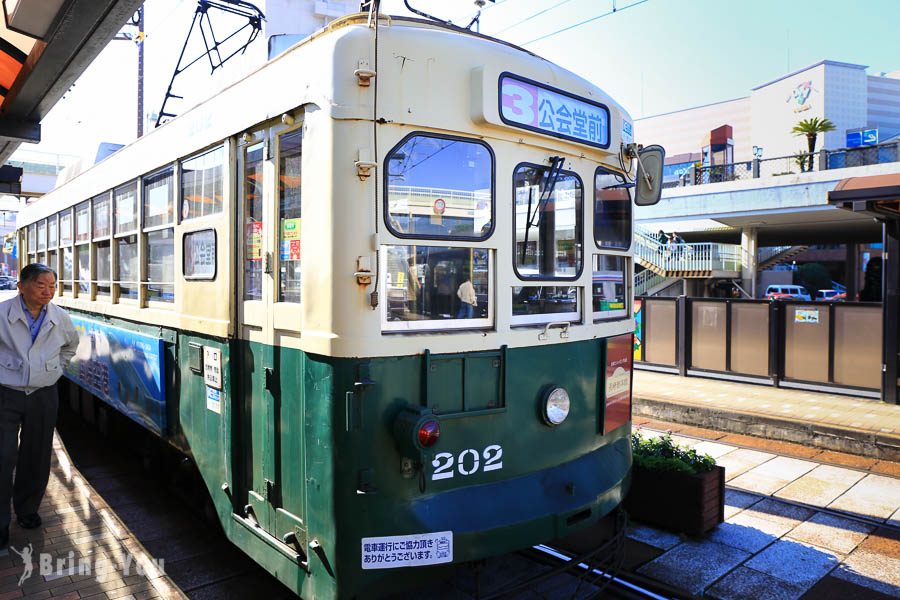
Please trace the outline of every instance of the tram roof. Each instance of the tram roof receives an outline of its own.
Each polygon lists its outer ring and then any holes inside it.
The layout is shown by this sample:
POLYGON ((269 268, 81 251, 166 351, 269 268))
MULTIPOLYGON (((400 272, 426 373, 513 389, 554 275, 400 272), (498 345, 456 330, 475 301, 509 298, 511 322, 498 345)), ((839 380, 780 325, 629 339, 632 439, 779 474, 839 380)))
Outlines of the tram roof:
MULTIPOLYGON (((368 15, 364 13, 355 13, 335 20, 302 40, 240 79, 230 83, 209 97, 202 100, 162 126, 131 142, 103 161, 95 164, 61 184, 47 194, 48 198, 55 196, 56 192, 70 187, 72 183, 99 168, 104 169, 118 158, 132 150, 132 146, 156 145, 149 140, 159 140, 159 136, 168 137, 166 133, 174 134, 171 127, 189 120, 210 103, 214 103, 228 90, 242 85, 262 71, 277 63, 286 60, 297 50, 317 40, 347 27, 367 23, 368 15)), ((379 18, 392 24, 400 24, 424 29, 441 30, 451 32, 508 48, 522 53, 568 73, 584 85, 599 90, 606 101, 624 113, 624 109, 606 93, 598 89, 596 85, 536 54, 509 42, 453 25, 424 19, 402 16, 392 16, 381 14, 379 18)), ((18 214, 19 225, 31 223, 59 209, 63 209, 92 196, 91 194, 82 197, 72 198, 62 206, 49 207, 40 201, 31 204, 18 214)), ((172 160, 186 156, 205 147, 214 140, 207 140, 177 156, 173 154, 167 158, 172 160)), ((239 128, 222 133, 218 139, 233 135, 239 128)), ((147 168, 146 172, 162 167, 164 162, 147 168)))

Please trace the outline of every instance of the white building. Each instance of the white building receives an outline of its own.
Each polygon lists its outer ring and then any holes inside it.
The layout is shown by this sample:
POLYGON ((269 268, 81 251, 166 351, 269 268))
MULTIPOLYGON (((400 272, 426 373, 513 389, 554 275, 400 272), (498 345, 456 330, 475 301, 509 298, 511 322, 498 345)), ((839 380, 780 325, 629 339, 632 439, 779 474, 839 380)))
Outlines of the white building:
POLYGON ((701 154, 708 144, 711 131, 725 125, 732 127, 733 162, 748 161, 754 157, 753 147, 763 148, 764 158, 790 156, 807 150, 806 138, 791 134, 791 130, 799 121, 815 117, 831 119, 837 130, 819 136, 816 149, 835 149, 848 147, 848 135, 862 130, 877 131, 877 140, 882 141, 900 135, 900 70, 880 75, 866 75, 866 66, 824 60, 753 88, 748 96, 635 120, 635 138, 665 146, 669 159, 666 164, 674 167, 676 160, 688 164, 697 161, 708 165, 701 154))

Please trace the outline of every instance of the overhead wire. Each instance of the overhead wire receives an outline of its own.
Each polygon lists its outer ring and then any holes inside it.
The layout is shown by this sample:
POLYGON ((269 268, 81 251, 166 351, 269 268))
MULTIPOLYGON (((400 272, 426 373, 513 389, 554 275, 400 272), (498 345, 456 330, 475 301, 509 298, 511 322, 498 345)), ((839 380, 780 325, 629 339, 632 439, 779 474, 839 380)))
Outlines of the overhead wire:
POLYGON ((537 17, 558 7, 571 1, 572 0, 562 0, 554 5, 540 11, 534 14, 508 26, 498 31, 494 35, 498 35, 529 21, 537 17))
POLYGON ((597 16, 589 18, 574 24, 520 44, 520 46, 525 46, 573 29, 597 20, 628 9, 646 2, 650 0, 639 0, 621 8, 615 8, 615 3, 613 10, 597 16))

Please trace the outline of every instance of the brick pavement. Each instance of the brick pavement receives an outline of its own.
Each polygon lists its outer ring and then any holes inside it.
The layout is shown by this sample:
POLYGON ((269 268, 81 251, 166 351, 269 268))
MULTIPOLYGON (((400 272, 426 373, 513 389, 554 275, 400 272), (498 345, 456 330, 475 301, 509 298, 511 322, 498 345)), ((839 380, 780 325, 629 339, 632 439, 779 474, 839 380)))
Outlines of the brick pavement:
POLYGON ((688 539, 635 523, 629 530, 628 565, 643 575, 693 594, 724 600, 753 597, 794 599, 853 598, 877 600, 900 597, 900 481, 897 463, 763 439, 636 417, 635 426, 648 438, 670 431, 675 442, 712 455, 726 470, 725 522, 703 538, 688 539))
POLYGON ((47 492, 39 513, 44 521, 42 527, 34 530, 23 530, 14 522, 10 528, 10 550, 0 555, 0 600, 19 598, 37 599, 63 598, 72 600, 84 598, 109 599, 186 598, 165 573, 165 563, 155 561, 72 464, 57 434, 54 439, 52 472, 47 492))
POLYGON ((873 399, 695 377, 688 377, 636 369, 633 387, 635 419, 644 417, 778 441, 802 443, 811 453, 817 449, 834 451, 877 459, 900 461, 900 405, 889 404, 873 399))

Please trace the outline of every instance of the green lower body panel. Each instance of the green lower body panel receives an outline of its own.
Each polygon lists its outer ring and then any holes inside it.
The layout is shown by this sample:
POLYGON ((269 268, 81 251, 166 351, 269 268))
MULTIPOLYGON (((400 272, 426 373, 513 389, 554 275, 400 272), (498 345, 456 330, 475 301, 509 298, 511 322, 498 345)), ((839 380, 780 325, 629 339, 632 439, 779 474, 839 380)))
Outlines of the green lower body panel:
MULTIPOLYGON (((385 594, 447 573, 454 564, 491 556, 559 538, 597 522, 620 504, 627 487, 631 463, 630 423, 604 432, 607 342, 603 339, 546 346, 454 354, 342 359, 311 355, 287 348, 164 331, 167 426, 162 437, 194 457, 229 540, 303 598, 350 598, 385 594), (439 421, 441 435, 432 447, 418 447, 401 426, 405 414, 439 421), (543 407, 550 389, 564 388, 570 399, 569 417, 557 426, 548 425, 543 407), (203 358, 218 355, 221 366, 220 385, 208 386, 203 358)), ((110 320, 107 324, 126 328, 141 326, 110 320)))

